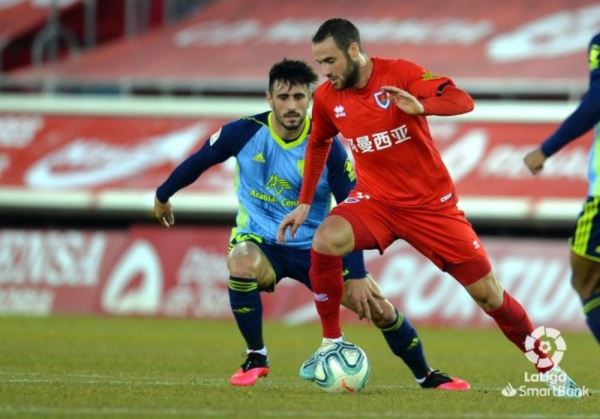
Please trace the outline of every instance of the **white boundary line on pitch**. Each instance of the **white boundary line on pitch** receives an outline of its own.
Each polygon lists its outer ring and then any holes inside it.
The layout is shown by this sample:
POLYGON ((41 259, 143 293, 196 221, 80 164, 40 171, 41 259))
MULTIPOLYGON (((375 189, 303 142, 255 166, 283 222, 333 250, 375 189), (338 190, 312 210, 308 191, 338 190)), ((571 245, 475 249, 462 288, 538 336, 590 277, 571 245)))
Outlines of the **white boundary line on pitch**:
MULTIPOLYGON (((216 384, 228 385, 228 377, 218 378, 204 378, 200 377, 196 378, 168 380, 156 380, 152 377, 124 377, 108 375, 92 374, 77 374, 43 375, 36 373, 9 373, 0 371, 0 383, 15 384, 51 384, 60 383, 64 384, 123 385, 156 386, 213 386, 216 384)), ((307 386, 306 382, 298 380, 286 380, 278 379, 276 380, 261 380, 259 386, 287 386, 294 387, 307 386)), ((397 385, 369 385, 367 389, 380 390, 419 390, 418 385, 399 384, 397 385)), ((504 387, 475 387, 470 391, 479 392, 490 392, 495 391, 500 392, 504 387)), ((600 394, 600 389, 593 388, 589 388, 592 393, 600 394)))
MULTIPOLYGON (((241 412, 237 410, 194 408, 160 408, 154 407, 150 408, 118 407, 88 407, 66 408, 43 406, 0 406, 0 413, 13 414, 48 414, 71 415, 93 415, 118 416, 125 415, 148 416, 171 416, 192 415, 215 416, 231 416, 241 412)), ((506 412, 495 414, 480 412, 472 412, 453 415, 446 412, 442 413, 426 412, 412 413, 402 412, 402 418, 420 418, 424 417, 433 418, 522 418, 526 419, 545 418, 597 418, 597 415, 589 414, 558 415, 538 414, 511 414, 506 412)), ((398 411, 370 412, 323 411, 313 412, 294 410, 281 410, 276 411, 270 410, 261 410, 259 415, 271 417, 373 417, 398 417, 398 411)))

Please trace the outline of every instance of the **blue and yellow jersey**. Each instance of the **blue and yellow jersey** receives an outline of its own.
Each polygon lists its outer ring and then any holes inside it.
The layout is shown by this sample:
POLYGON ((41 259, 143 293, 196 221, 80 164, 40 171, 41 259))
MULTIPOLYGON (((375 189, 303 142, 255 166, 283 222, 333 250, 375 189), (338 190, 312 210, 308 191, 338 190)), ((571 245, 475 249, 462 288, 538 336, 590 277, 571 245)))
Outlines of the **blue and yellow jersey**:
POLYGON ((589 186, 588 195, 596 197, 600 196, 600 34, 597 34, 592 40, 588 49, 589 57, 588 61, 590 73, 590 88, 588 91, 589 99, 595 102, 594 106, 590 107, 591 116, 594 120, 595 129, 593 141, 589 159, 588 174, 589 186))
POLYGON ((564 121, 557 131, 552 134, 541 146, 542 152, 548 157, 555 153, 567 144, 584 134, 595 126, 594 138, 589 156, 588 173, 589 188, 588 195, 596 197, 600 196, 600 32, 592 38, 588 48, 589 82, 589 88, 577 109, 564 121))
MULTIPOLYGON (((164 203, 178 190, 192 183, 208 168, 234 155, 237 161, 236 176, 236 190, 239 206, 236 222, 236 234, 250 234, 258 236, 268 243, 275 244, 279 225, 283 218, 296 207, 304 169, 304 157, 311 123, 308 117, 303 132, 296 140, 289 142, 282 140, 271 127, 271 111, 240 119, 225 125, 207 141, 202 148, 179 165, 169 177, 157 190, 157 198, 164 203)), ((338 203, 344 200, 354 186, 355 177, 352 166, 341 143, 336 139, 333 144, 307 219, 297 232, 295 239, 287 237, 286 246, 309 249, 313 234, 330 211, 332 193, 338 203)))

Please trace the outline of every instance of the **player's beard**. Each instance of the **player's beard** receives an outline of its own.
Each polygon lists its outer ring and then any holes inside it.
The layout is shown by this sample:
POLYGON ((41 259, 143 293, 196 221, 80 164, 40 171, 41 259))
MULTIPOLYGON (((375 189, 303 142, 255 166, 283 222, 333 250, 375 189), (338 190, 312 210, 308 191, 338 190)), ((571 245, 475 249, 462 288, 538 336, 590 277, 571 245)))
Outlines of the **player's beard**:
POLYGON ((296 112, 289 112, 283 115, 281 115, 275 112, 275 116, 279 124, 285 129, 289 131, 294 131, 300 128, 304 122, 304 118, 300 113, 296 112), (298 122, 294 124, 288 123, 285 118, 291 116, 297 117, 298 122))
POLYGON ((346 56, 348 64, 345 70, 342 78, 342 82, 340 87, 338 90, 354 87, 357 83, 360 75, 359 70, 359 66, 353 61, 351 59, 349 55, 346 56))

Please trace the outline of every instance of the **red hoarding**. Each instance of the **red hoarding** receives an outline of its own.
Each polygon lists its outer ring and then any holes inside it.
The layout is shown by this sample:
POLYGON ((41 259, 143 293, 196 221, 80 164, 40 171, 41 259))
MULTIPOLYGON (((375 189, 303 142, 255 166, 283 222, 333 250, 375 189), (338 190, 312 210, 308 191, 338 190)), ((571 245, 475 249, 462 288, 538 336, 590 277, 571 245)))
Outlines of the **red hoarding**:
MULTIPOLYGON (((182 160, 200 148, 206 139, 229 120, 222 118, 174 118, 66 116, 0 114, 0 186, 34 189, 101 191, 109 189, 153 191, 182 160)), ((431 122, 432 133, 462 196, 582 198, 586 191, 587 159, 591 135, 572 144, 548 161, 544 171, 538 176, 532 177, 521 162, 524 154, 535 147, 557 127, 553 123, 502 123, 446 121, 437 119, 431 122)), ((230 161, 212 169, 184 191, 231 195, 236 164, 230 161)))
MULTIPOLYGON (((0 312, 44 315, 59 313, 166 316, 211 319, 231 318, 227 287, 226 247, 229 235, 229 228, 184 227, 169 229, 148 226, 119 231, 91 230, 0 230, 0 312)), ((488 237, 483 239, 494 265, 495 273, 508 291, 523 303, 535 323, 566 329, 584 329, 581 304, 571 287, 567 243, 562 240, 500 239, 488 237)), ((493 324, 456 282, 403 242, 397 242, 381 256, 375 251, 366 251, 367 267, 382 287, 385 295, 412 320, 420 324, 461 326, 489 326, 493 324)), ((295 323, 317 320, 311 293, 302 285, 290 279, 283 279, 272 294, 263 294, 265 318, 295 323)), ((344 321, 356 321, 356 315, 346 311, 344 321)))

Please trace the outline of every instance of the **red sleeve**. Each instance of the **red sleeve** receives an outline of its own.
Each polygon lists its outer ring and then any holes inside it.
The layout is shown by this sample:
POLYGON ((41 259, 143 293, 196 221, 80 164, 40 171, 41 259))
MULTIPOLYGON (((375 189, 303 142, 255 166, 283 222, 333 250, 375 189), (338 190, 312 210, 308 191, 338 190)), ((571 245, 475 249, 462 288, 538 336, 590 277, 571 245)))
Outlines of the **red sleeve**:
POLYGON ((399 59, 394 61, 394 73, 401 75, 402 80, 404 87, 403 88, 419 99, 435 96, 438 94, 438 90, 440 86, 449 84, 454 85, 453 81, 447 77, 434 75, 434 74, 418 65, 409 61, 399 59))
POLYGON ((326 162, 331 146, 333 135, 337 134, 337 130, 324 112, 324 107, 320 98, 319 89, 314 94, 314 101, 312 113, 312 125, 305 156, 304 172, 302 185, 299 198, 299 202, 303 204, 311 204, 322 172, 326 162))
POLYGON ((418 99, 424 107, 424 115, 455 115, 470 112, 474 107, 474 103, 471 97, 465 92, 457 88, 452 80, 447 77, 435 75, 419 66, 411 62, 403 60, 396 60, 394 64, 397 72, 403 75, 408 91, 418 99))
POLYGON ((466 113, 472 111, 474 107, 474 102, 470 95, 452 85, 448 85, 441 90, 441 95, 420 99, 420 101, 424 108, 424 115, 456 115, 466 113))
POLYGON ((330 138, 324 141, 315 141, 311 135, 306 151, 303 180, 299 198, 299 203, 304 204, 311 204, 322 172, 324 167, 331 147, 332 139, 330 138))

